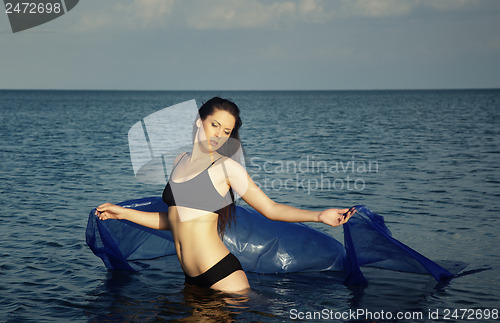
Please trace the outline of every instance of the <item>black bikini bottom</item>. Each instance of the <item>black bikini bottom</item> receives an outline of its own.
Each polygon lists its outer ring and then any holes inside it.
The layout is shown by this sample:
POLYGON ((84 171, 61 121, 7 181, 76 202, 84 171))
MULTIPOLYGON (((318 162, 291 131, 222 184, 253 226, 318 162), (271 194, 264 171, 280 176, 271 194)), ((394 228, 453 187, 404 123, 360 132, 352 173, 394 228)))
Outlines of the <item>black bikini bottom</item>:
POLYGON ((185 282, 190 285, 194 285, 208 288, 229 275, 238 270, 242 270, 241 264, 237 258, 231 253, 230 253, 222 259, 217 263, 205 272, 195 277, 191 277, 185 274, 185 282))

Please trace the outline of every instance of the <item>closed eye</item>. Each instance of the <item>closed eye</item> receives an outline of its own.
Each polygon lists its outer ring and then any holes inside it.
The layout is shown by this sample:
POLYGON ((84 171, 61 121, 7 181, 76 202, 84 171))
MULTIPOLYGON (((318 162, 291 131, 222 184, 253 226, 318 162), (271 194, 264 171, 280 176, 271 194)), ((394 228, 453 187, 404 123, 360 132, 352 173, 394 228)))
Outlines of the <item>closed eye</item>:
MULTIPOLYGON (((212 121, 212 126, 213 128, 217 128, 221 125, 220 124, 219 122, 215 120, 216 121, 212 121)), ((226 135, 230 135, 232 131, 232 129, 226 128, 224 131, 226 135)))

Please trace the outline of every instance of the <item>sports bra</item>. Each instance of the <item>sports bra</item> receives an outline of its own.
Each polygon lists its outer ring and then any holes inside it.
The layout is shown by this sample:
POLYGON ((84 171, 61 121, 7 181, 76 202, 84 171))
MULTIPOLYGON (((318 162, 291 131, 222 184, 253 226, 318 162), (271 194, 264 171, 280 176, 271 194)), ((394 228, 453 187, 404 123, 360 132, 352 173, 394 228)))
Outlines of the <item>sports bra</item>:
MULTIPOLYGON (((221 196, 214 186, 209 174, 208 169, 221 158, 219 158, 213 162, 203 171, 194 177, 186 181, 179 183, 175 182, 170 178, 163 192, 162 197, 163 201, 169 206, 180 206, 212 212, 216 212, 222 208, 229 205, 233 202, 230 196, 229 191, 225 196, 221 196)), ((184 156, 183 155, 172 171, 172 174, 175 168, 180 162, 184 156)))

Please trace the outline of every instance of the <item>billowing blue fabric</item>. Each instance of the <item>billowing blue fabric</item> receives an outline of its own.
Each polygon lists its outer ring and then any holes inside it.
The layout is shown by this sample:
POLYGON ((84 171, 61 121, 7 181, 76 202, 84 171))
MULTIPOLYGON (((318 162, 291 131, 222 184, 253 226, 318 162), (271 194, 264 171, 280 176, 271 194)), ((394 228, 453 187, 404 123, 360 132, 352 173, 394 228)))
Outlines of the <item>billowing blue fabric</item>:
MULTIPOLYGON (((344 245, 329 235, 301 223, 290 223, 270 220, 251 208, 237 206, 236 220, 224 235, 224 242, 228 248, 240 261, 245 271, 261 273, 282 273, 332 270, 345 272, 346 284, 367 284, 359 266, 369 265, 393 270, 431 274, 439 281, 445 281, 454 276, 449 271, 393 238, 382 217, 372 212, 364 206, 356 206, 357 212, 344 226, 344 245)), ((146 260, 175 255, 175 249, 171 232, 151 229, 127 221, 111 220, 102 221, 97 218, 92 210, 89 217, 86 233, 86 241, 93 252, 102 259, 108 269, 137 270, 147 267, 146 260)), ((166 212, 168 207, 158 196, 123 202, 118 205, 146 211, 166 212)))
MULTIPOLYGON (((344 242, 348 256, 348 260, 352 260, 357 263, 349 265, 353 271, 348 273, 349 275, 346 281, 356 284, 361 283, 363 279, 356 274, 357 268, 364 265, 393 270, 407 272, 425 274, 431 274, 438 282, 445 282, 454 277, 456 273, 452 273, 399 241, 392 237, 390 230, 386 227, 383 217, 370 211, 366 206, 358 205, 356 208, 357 212, 344 226, 344 242)), ((465 264, 456 262, 450 265, 457 272, 465 267, 465 264)))
POLYGON ((439 281, 445 281, 455 276, 450 272, 392 237, 391 233, 384 223, 383 217, 370 211, 367 207, 359 204, 356 208, 357 212, 344 226, 344 235, 346 248, 349 254, 354 254, 359 266, 368 265, 392 270, 433 275, 439 281))
MULTIPOLYGON (((90 248, 97 256, 101 258, 108 269, 138 270, 147 265, 140 260, 147 260, 171 255, 175 255, 175 248, 170 231, 155 230, 141 226, 129 221, 121 220, 110 220, 100 221, 94 213, 95 209, 90 212, 86 232, 86 241, 90 248)), ((155 212, 167 211, 168 207, 160 198, 152 197, 118 203, 118 205, 143 211, 157 211, 155 212)))
POLYGON ((344 246, 334 238, 302 223, 290 223, 270 220, 253 209, 244 207, 237 207, 235 222, 226 232, 224 236, 224 241, 229 250, 240 260, 245 271, 261 273, 278 273, 331 270, 338 271, 343 271, 345 267, 346 252, 344 246))

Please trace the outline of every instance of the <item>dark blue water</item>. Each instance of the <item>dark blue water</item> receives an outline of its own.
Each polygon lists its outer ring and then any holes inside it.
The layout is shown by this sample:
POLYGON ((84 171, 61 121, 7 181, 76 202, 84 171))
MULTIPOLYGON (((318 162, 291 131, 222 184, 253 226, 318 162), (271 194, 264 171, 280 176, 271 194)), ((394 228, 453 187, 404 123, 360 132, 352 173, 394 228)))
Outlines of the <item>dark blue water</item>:
MULTIPOLYGON (((388 312, 421 313, 422 321, 437 310, 442 320, 447 312, 451 321, 461 321, 461 316, 451 316, 454 309, 478 309, 484 320, 487 310, 500 309, 500 251, 498 233, 500 206, 500 90, 461 90, 457 91, 228 92, 6 91, 0 92, 0 321, 143 321, 184 319, 203 320, 283 321, 295 318, 294 314, 318 312, 334 315, 357 310, 371 311, 372 315, 388 312), (88 213, 98 204, 161 194, 163 187, 138 183, 134 176, 129 156, 127 132, 132 125, 144 117, 167 106, 195 98, 199 103, 215 95, 231 98, 240 106, 244 123, 241 134, 247 157, 247 168, 256 182, 277 202, 310 209, 364 204, 383 217, 395 237, 435 261, 462 261, 468 263, 467 272, 478 271, 455 279, 445 285, 439 285, 429 276, 370 269, 363 270, 370 283, 366 288, 345 287, 334 273, 271 275, 248 274, 253 291, 246 297, 233 297, 185 288, 175 257, 164 266, 136 273, 108 272, 100 260, 86 247, 84 234, 88 213)), ((343 229, 315 226, 341 239, 343 229)))

